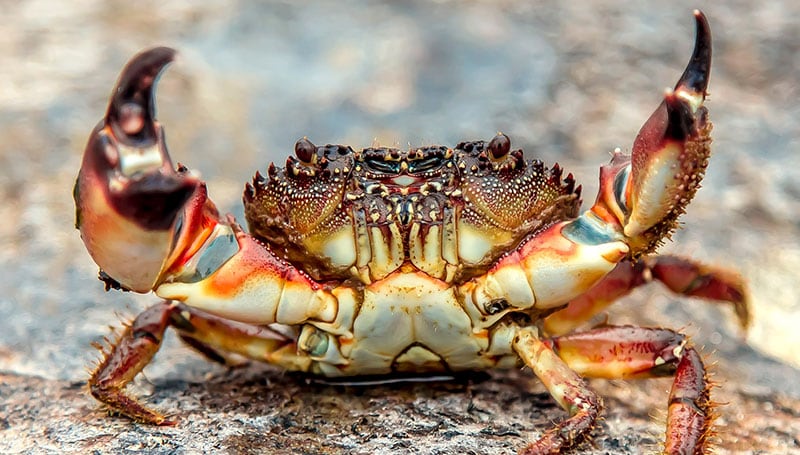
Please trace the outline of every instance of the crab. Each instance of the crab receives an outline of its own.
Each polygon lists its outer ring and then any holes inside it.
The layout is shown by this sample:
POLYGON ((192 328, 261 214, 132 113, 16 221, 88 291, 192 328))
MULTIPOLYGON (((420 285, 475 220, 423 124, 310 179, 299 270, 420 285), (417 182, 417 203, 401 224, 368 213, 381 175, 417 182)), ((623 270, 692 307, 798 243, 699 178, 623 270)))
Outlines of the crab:
POLYGON ((600 191, 592 207, 581 213, 581 187, 557 165, 550 167, 512 147, 509 137, 499 133, 490 140, 413 148, 370 147, 358 151, 343 145, 316 146, 307 137, 298 140, 283 169, 272 164, 246 184, 243 198, 249 233, 218 211, 197 174, 169 159, 162 126, 155 120, 154 83, 176 52, 163 46, 138 53, 123 70, 111 97, 105 117, 91 133, 75 187, 76 224, 107 288, 155 294, 163 300, 138 315, 111 344, 88 381, 91 394, 114 411, 146 424, 170 425, 176 422, 134 399, 125 388, 157 352, 167 327, 172 327, 186 343, 209 358, 226 364, 236 355, 323 377, 448 372, 528 366, 569 416, 522 449, 522 453, 558 453, 575 447, 592 432, 603 404, 583 378, 624 378, 675 377, 669 396, 665 453, 702 453, 708 449, 714 412, 702 357, 684 335, 671 329, 590 324, 609 304, 641 285, 656 279, 675 293, 732 306, 743 328, 749 323, 749 306, 744 282, 736 273, 686 258, 656 254, 697 190, 709 160, 711 124, 704 104, 711 65, 711 35, 705 15, 695 10, 697 30, 694 51, 682 76, 638 133, 629 156, 616 149, 609 163, 600 168, 600 191))

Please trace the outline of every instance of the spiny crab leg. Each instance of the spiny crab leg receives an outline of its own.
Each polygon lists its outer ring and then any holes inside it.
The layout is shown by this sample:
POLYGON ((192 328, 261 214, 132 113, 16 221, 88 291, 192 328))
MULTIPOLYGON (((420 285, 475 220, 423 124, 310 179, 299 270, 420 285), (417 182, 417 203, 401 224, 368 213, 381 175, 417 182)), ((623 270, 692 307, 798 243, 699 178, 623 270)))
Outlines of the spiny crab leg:
POLYGON ((137 54, 124 69, 112 94, 106 115, 89 138, 74 193, 77 210, 76 225, 92 257, 101 269, 101 277, 108 286, 144 293, 152 291, 168 301, 142 313, 105 356, 89 383, 93 395, 116 411, 140 421, 165 425, 165 418, 124 394, 124 387, 147 364, 158 349, 164 330, 172 325, 200 351, 213 356, 216 349, 306 372, 312 360, 299 356, 292 342, 261 327, 274 322, 292 325, 311 321, 323 324, 333 322, 343 301, 355 305, 352 295, 342 290, 336 298, 333 292, 272 253, 268 247, 240 229, 232 217, 221 216, 207 194, 205 183, 181 165, 175 169, 167 151, 163 129, 155 119, 154 89, 159 74, 174 57, 173 49, 156 48, 137 54))
POLYGON ((572 447, 584 440, 594 426, 602 408, 602 401, 588 386, 584 380, 563 361, 549 345, 539 338, 535 328, 526 327, 519 330, 513 344, 515 350, 523 361, 542 382, 559 405, 570 414, 568 418, 549 430, 538 440, 523 449, 520 453, 525 455, 556 454, 572 447))
POLYGON ((567 307, 547 317, 544 324, 545 332, 550 335, 564 334, 578 327, 636 288, 653 280, 659 281, 675 294, 691 297, 697 297, 715 303, 732 305, 735 311, 742 329, 746 330, 750 322, 750 310, 747 290, 741 276, 725 268, 703 264, 688 258, 669 255, 645 256, 634 262, 622 261, 607 275, 587 292, 569 302, 567 307))
POLYGON ((144 406, 125 393, 125 387, 150 361, 159 348, 166 330, 170 326, 175 327, 181 334, 206 346, 216 347, 248 357, 268 361, 266 356, 287 348, 292 351, 293 341, 267 328, 234 322, 201 312, 176 302, 165 301, 149 308, 140 314, 126 329, 110 348, 88 381, 90 391, 92 395, 115 411, 121 412, 132 419, 149 424, 172 425, 176 423, 166 419, 163 415, 144 406))
POLYGON ((713 417, 705 368, 696 350, 688 344, 685 336, 667 329, 655 329, 627 326, 607 326, 587 331, 558 337, 540 339, 534 328, 520 328, 514 342, 514 348, 526 365, 530 367, 563 409, 571 415, 520 452, 527 455, 559 453, 578 444, 587 437, 601 411, 602 403, 581 377, 621 379, 661 377, 675 375, 669 398, 666 450, 667 454, 686 454, 703 453, 713 417))
POLYGON ((688 454, 703 453, 713 418, 712 404, 709 397, 709 386, 704 365, 697 351, 688 344, 685 336, 671 330, 623 326, 607 326, 580 333, 542 340, 543 344, 549 347, 573 370, 587 377, 618 379, 659 377, 675 375, 669 397, 665 454, 688 454))

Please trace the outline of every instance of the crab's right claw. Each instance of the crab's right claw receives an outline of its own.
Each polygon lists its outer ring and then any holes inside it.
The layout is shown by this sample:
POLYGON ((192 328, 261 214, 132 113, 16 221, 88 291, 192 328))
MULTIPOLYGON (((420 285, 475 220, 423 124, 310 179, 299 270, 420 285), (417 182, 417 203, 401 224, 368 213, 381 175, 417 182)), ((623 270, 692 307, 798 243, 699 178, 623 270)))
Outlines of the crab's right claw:
POLYGON ((703 13, 695 10, 697 32, 694 50, 686 69, 673 90, 667 90, 661 104, 642 127, 633 145, 631 161, 631 176, 619 197, 627 212, 624 222, 624 235, 629 238, 634 255, 651 251, 676 228, 677 220, 699 187, 710 155, 710 137, 711 125, 703 103, 706 97, 711 65, 711 37, 709 25, 703 13))
POLYGON ((125 67, 112 94, 106 115, 93 132, 86 147, 80 172, 75 186, 76 224, 90 254, 103 271, 121 287, 140 292, 150 291, 157 281, 172 245, 174 225, 187 201, 201 186, 199 179, 187 172, 175 170, 167 151, 162 128, 155 119, 154 92, 156 80, 163 68, 174 59, 175 53, 171 48, 158 47, 138 54, 125 67))

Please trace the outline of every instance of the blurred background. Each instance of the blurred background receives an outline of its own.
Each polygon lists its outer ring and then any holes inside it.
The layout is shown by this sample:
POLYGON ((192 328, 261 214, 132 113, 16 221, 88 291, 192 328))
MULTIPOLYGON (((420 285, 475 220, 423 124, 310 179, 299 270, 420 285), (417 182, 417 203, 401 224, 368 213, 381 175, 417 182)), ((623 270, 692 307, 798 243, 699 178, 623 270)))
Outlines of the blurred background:
MULTIPOLYGON (((683 220, 685 226, 663 250, 738 269, 751 285, 754 324, 745 339, 728 309, 674 298, 656 285, 637 292, 613 310, 611 321, 680 328, 715 357, 720 377, 800 398, 800 271, 800 55, 800 3, 790 1, 709 3, 680 0, 655 6, 644 2, 601 0, 572 5, 557 1, 305 2, 83 0, 75 2, 0 0, 0 221, 0 372, 70 382, 85 381, 85 367, 97 354, 89 345, 108 333, 108 326, 137 313, 154 298, 104 292, 75 228, 72 186, 88 134, 104 113, 108 96, 121 67, 134 53, 156 44, 176 47, 181 56, 160 81, 157 116, 165 126, 172 157, 202 173, 218 206, 243 220, 240 202, 243 183, 273 160, 280 165, 300 136, 317 143, 343 143, 359 148, 376 144, 404 147, 490 138, 500 130, 529 156, 560 163, 584 185, 585 206, 594 199, 598 169, 617 145, 627 151, 639 127, 679 76, 691 52, 694 38, 693 8, 701 7, 709 18, 715 43, 709 105, 714 123, 714 155, 702 188, 683 220)), ((148 372, 150 379, 182 377, 183 371, 209 371, 203 360, 186 354, 171 338, 148 372)))

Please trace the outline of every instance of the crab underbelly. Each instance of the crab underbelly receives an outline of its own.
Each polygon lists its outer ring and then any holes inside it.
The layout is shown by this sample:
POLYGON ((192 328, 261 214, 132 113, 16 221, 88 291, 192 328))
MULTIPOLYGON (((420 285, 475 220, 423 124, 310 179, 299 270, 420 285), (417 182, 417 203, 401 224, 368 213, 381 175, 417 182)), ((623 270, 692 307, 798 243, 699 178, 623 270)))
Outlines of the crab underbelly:
POLYGON ((470 319, 459 302, 453 287, 422 272, 410 273, 397 272, 369 286, 365 290, 361 306, 353 326, 353 342, 348 344, 353 348, 341 352, 350 362, 345 366, 340 366, 341 373, 347 375, 359 375, 382 374, 393 372, 421 372, 481 369, 490 367, 495 361, 481 354, 487 351, 489 340, 486 330, 474 331, 470 319))

